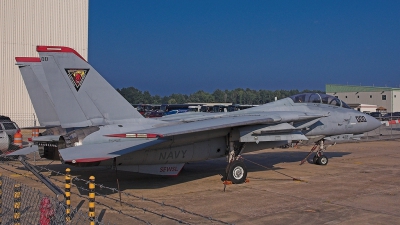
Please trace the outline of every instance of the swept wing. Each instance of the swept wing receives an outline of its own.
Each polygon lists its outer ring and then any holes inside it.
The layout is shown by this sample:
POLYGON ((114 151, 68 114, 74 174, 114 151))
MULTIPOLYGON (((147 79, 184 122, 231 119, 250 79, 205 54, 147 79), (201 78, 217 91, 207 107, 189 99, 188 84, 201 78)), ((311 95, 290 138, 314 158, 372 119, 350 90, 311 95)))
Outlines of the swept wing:
MULTIPOLYGON (((141 130, 137 131, 131 134, 156 134, 160 137, 165 137, 211 130, 243 126, 262 124, 273 124, 293 122, 318 119, 327 116, 322 114, 282 111, 284 112, 255 112, 240 114, 226 114, 225 116, 217 118, 203 117, 190 118, 181 120, 186 123, 141 130)), ((114 134, 108 136, 113 137, 127 137, 126 134, 114 134)))

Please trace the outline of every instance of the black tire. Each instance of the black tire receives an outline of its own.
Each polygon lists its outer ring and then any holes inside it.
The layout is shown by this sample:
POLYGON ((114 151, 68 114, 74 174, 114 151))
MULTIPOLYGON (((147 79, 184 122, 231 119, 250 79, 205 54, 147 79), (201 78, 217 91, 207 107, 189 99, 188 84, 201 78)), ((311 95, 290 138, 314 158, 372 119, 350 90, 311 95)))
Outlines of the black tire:
POLYGON ((315 156, 314 154, 313 160, 313 164, 318 164, 318 158, 317 153, 315 156))
POLYGON ((328 158, 326 156, 322 155, 322 156, 318 158, 317 163, 319 165, 323 165, 324 166, 328 164, 328 158))
POLYGON ((231 183, 237 184, 241 184, 245 182, 247 177, 247 169, 245 165, 242 161, 240 161, 234 160, 230 166, 228 173, 228 179, 233 182, 231 183))

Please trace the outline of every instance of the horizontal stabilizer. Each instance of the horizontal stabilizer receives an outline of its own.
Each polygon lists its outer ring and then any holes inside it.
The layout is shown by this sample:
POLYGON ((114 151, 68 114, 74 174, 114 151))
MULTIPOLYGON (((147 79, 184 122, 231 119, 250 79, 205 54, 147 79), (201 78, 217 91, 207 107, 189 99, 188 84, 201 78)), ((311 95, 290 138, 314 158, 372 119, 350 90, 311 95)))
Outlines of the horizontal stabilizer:
POLYGON ((32 140, 34 142, 50 142, 59 141, 60 135, 47 135, 45 136, 33 137, 32 140))
POLYGON ((8 156, 13 156, 26 155, 36 151, 38 151, 38 146, 36 145, 31 145, 33 146, 26 147, 19 150, 13 152, 9 154, 6 155, 8 156))
POLYGON ((136 151, 141 150, 147 147, 158 144, 165 141, 161 139, 154 139, 150 140, 146 139, 137 139, 133 141, 118 142, 104 143, 97 144, 85 145, 63 149, 59 150, 60 155, 65 162, 79 163, 82 162, 94 162, 101 161, 113 158, 136 151))
POLYGON ((19 129, 24 130, 39 129, 47 129, 57 127, 59 127, 59 125, 51 125, 49 126, 39 126, 23 127, 19 129))

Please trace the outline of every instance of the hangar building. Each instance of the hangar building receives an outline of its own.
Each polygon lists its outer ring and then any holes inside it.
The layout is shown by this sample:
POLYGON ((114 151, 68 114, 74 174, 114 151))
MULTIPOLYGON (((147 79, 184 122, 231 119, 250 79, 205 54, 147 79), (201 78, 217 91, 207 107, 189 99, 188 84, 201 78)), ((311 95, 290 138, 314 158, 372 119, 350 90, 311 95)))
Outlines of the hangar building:
POLYGON ((21 127, 39 125, 36 119, 36 115, 24 83, 18 68, 15 64, 15 57, 38 57, 36 50, 36 45, 68 46, 73 48, 79 52, 83 57, 87 59, 88 49, 88 0, 1 0, 0 3, 0 109, 0 115, 5 115, 10 117, 21 127))
POLYGON ((351 106, 355 106, 363 104, 373 105, 377 106, 375 110, 369 110, 372 112, 376 111, 393 112, 400 112, 400 88, 382 87, 361 86, 345 85, 330 84, 326 84, 326 93, 330 95, 334 95, 345 102, 351 106))

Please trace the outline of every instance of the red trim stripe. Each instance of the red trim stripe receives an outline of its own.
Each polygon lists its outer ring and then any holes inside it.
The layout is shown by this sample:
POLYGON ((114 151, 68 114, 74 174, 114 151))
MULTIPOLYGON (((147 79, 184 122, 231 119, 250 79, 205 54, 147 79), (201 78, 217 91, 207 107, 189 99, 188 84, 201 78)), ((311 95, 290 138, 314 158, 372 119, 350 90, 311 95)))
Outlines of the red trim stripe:
POLYGON ((103 157, 105 158, 87 158, 77 159, 69 161, 68 162, 76 163, 80 163, 95 162, 107 160, 112 158, 107 158, 103 157))
POLYGON ((72 53, 76 55, 82 59, 82 60, 86 61, 80 54, 73 49, 68 47, 58 46, 37 46, 36 50, 38 51, 36 52, 61 52, 72 53))
POLYGON ((162 138, 163 136, 164 135, 158 134, 147 134, 147 138, 162 138))
POLYGON ((18 62, 41 62, 39 57, 15 57, 15 60, 18 62))

